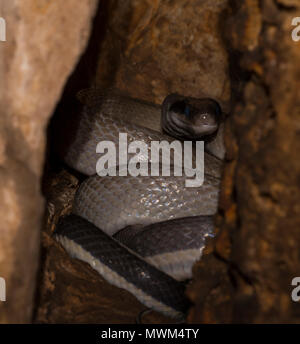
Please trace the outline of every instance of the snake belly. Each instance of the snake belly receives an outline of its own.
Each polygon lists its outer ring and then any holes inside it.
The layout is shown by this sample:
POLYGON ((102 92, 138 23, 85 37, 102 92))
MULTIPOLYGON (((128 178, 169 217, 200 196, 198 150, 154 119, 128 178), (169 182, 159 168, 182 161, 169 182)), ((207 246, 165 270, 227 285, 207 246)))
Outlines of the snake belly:
POLYGON ((158 141, 165 140, 170 142, 172 138, 157 131, 160 113, 157 106, 115 95, 107 95, 95 98, 92 103, 84 107, 79 125, 73 139, 64 156, 64 161, 71 167, 89 176, 81 185, 76 193, 72 213, 58 224, 55 234, 57 239, 72 256, 87 262, 103 277, 110 283, 130 292, 145 305, 174 318, 182 318, 187 309, 188 302, 185 297, 183 281, 192 278, 192 266, 201 256, 207 237, 213 236, 213 216, 216 212, 217 208, 221 169, 221 161, 205 152, 205 175, 204 184, 198 188, 185 188, 185 176, 153 177, 149 176, 127 177, 113 176, 100 177, 94 173, 99 156, 96 152, 96 147, 99 141, 108 140, 118 144, 119 132, 127 133, 129 142, 141 140, 149 145, 152 140, 158 141), (142 122, 143 115, 146 111, 146 122, 142 122))

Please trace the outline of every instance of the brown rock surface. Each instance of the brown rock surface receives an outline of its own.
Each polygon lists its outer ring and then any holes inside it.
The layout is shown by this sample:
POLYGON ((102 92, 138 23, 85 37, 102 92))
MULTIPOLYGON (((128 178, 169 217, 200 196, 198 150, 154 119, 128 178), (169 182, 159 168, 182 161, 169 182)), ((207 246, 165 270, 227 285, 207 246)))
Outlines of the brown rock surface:
POLYGON ((201 1, 197 0, 192 2, 187 0, 175 1, 126 0, 122 2, 112 1, 107 25, 107 29, 102 46, 102 54, 100 54, 97 68, 96 83, 100 86, 114 86, 136 97, 160 103, 168 93, 175 92, 197 97, 204 94, 224 102, 229 101, 229 88, 230 84, 227 72, 227 57, 218 26, 227 2, 223 0, 207 1, 201 1), (106 73, 108 65, 111 69, 110 74, 106 73))
POLYGON ((32 306, 38 261, 39 235, 44 204, 40 192, 40 179, 43 169, 46 137, 45 132, 47 121, 59 97, 65 81, 75 64, 87 41, 91 20, 97 1, 86 0, 78 2, 74 7, 74 0, 59 1, 13 0, 5 1, 1 0, 1 16, 6 20, 7 30, 7 42, 0 42, 0 107, 1 111, 0 124, 0 215, 1 219, 0 234, 0 276, 6 278, 7 288, 7 302, 0 302, 0 323, 22 323, 31 321, 32 306))
POLYGON ((299 178, 300 168, 299 151, 300 147, 299 128, 300 100, 299 96, 300 56, 300 44, 292 41, 291 34, 292 30, 291 23, 293 17, 299 16, 299 1, 246 1, 242 3, 236 0, 231 2, 232 6, 228 13, 227 40, 233 49, 230 56, 232 63, 231 69, 234 109, 227 124, 227 156, 220 202, 220 213, 217 223, 219 234, 216 241, 211 243, 204 260, 195 266, 195 281, 189 290, 189 294, 195 305, 189 316, 189 322, 202 322, 229 323, 233 322, 262 323, 300 323, 300 304, 291 300, 291 281, 295 276, 299 276, 300 266, 299 251, 300 235, 299 178))

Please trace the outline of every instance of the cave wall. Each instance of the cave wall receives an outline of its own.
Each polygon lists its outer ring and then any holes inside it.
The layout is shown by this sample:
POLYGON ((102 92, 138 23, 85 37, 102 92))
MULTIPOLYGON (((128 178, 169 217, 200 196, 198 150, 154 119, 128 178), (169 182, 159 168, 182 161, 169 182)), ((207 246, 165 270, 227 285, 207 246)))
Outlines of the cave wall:
POLYGON ((227 0, 198 0, 192 1, 184 0, 176 1, 126 0, 124 1, 111 1, 107 9, 108 13, 106 30, 103 39, 96 69, 95 82, 99 87, 115 87, 132 96, 160 104, 165 96, 172 92, 198 97, 205 95, 218 99, 226 108, 230 97, 230 81, 228 77, 228 70, 227 53, 220 32, 220 23, 227 4, 227 0))
POLYGON ((44 164, 47 122, 59 98, 67 78, 85 47, 89 34, 92 18, 97 4, 97 0, 86 0, 77 2, 75 7, 73 0, 46 1, 28 0, 0 0, 0 15, 6 20, 6 42, 0 42, 0 158, 0 276, 6 279, 7 302, 0 302, 0 323, 22 323, 31 321, 40 243, 39 239, 44 205, 40 189, 40 182, 44 164))
POLYGON ((189 322, 200 322, 229 323, 233 322, 258 323, 300 323, 300 305, 291 299, 292 279, 299 275, 300 268, 299 249, 300 241, 299 174, 300 170, 299 151, 300 146, 299 131, 300 100, 299 96, 300 56, 300 44, 293 41, 291 35, 294 28, 291 24, 293 18, 300 15, 299 1, 248 0, 242 3, 238 1, 231 1, 227 16, 227 28, 225 35, 230 51, 233 109, 228 121, 226 131, 227 159, 224 172, 219 215, 217 221, 218 236, 216 241, 210 243, 203 260, 195 265, 195 282, 188 292, 195 304, 189 316, 189 322))
MULTIPOLYGON (((78 89, 95 84, 101 87, 115 87, 132 96, 158 103, 169 93, 176 92, 196 97, 207 96, 217 98, 226 113, 232 108, 226 127, 227 152, 217 224, 218 239, 210 242, 204 257, 194 268, 195 282, 189 287, 188 294, 194 304, 188 318, 189 322, 299 322, 299 305, 291 301, 291 281, 299 272, 299 160, 297 156, 299 149, 299 44, 291 40, 291 19, 299 15, 300 8, 297 0, 238 0, 153 1, 147 0, 101 1, 86 50, 91 24, 97 1, 88 0, 77 2, 70 0, 52 2, 28 0, 1 0, 1 14, 7 20, 7 42, 0 42, 0 85, 0 216, 0 276, 7 280, 7 302, 0 302, 0 322, 29 322, 31 318, 39 247, 39 232, 44 205, 40 190, 40 181, 44 164, 47 122, 60 97, 67 78, 79 62, 65 89, 61 106, 56 111, 61 114, 66 108, 65 97, 73 97, 78 89), (81 61, 78 56, 85 50, 81 61)), ((70 259, 50 236, 58 217, 68 211, 79 179, 64 171, 48 180, 47 197, 46 229, 43 233, 43 264, 39 281, 39 295, 34 321, 42 322, 134 322, 137 314, 144 308, 126 292, 110 286, 82 262, 70 259)), ((169 321, 154 314, 148 321, 153 322, 169 321)))

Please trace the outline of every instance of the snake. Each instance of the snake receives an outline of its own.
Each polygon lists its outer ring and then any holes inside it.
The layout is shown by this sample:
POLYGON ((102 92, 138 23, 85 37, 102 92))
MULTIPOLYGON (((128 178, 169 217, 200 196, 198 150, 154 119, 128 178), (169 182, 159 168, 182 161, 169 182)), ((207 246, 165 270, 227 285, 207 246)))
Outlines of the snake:
MULTIPOLYGON (((71 214, 59 219, 54 235, 57 240, 71 256, 86 262, 111 284, 129 291, 143 304, 150 308, 176 319, 184 319, 190 304, 185 294, 186 285, 192 278, 192 269, 195 262, 200 259, 208 238, 214 237, 214 216, 217 210, 222 164, 225 152, 223 142, 223 119, 221 107, 218 102, 210 98, 196 98, 173 94, 166 96, 161 106, 125 95, 113 90, 86 89, 79 92, 78 97, 81 103, 79 120, 76 126, 70 127, 65 137, 66 145, 59 152, 65 164, 86 176, 76 192, 71 214), (185 187, 186 175, 176 175, 172 172, 168 175, 110 175, 102 176, 95 172, 100 153, 96 150, 99 142, 112 142, 116 148, 116 166, 119 171, 123 163, 127 168, 133 153, 129 153, 125 161, 119 154, 119 133, 126 133, 129 144, 138 140, 146 144, 147 149, 135 155, 137 163, 143 163, 150 155, 149 150, 153 141, 179 142, 183 146, 186 139, 195 142, 200 140, 205 142, 204 162, 204 183, 199 187, 185 187)), ((175 166, 177 162, 175 154, 170 156, 170 166, 175 166)), ((196 159, 193 152, 192 161, 196 159)))

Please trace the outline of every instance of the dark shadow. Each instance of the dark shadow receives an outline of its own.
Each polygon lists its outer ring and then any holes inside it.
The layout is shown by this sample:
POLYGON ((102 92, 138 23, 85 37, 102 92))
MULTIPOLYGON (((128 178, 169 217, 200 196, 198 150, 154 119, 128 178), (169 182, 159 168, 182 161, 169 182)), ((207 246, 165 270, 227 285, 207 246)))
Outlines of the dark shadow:
MULTIPOLYGON (((50 171, 57 172, 63 164, 60 158, 63 155, 69 144, 73 139, 76 132, 82 107, 76 97, 77 92, 85 88, 89 88, 97 83, 96 79, 99 59, 105 38, 109 36, 110 31, 108 23, 110 18, 116 9, 117 2, 100 1, 93 23, 92 29, 89 41, 86 49, 69 78, 67 82, 60 100, 49 123, 47 133, 47 146, 43 180, 42 185, 43 185, 50 171)), ((104 76, 106 87, 111 87, 114 81, 117 68, 120 62, 120 55, 117 48, 116 50, 113 45, 112 51, 108 51, 109 55, 109 67, 104 76)), ((44 194, 44 187, 42 189, 44 194)))

